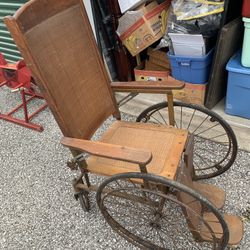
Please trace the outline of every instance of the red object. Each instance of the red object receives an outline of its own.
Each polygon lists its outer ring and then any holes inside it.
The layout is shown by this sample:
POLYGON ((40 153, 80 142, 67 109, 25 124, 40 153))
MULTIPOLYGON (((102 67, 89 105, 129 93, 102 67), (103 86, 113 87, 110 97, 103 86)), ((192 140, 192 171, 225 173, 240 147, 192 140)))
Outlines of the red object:
POLYGON ((243 3, 242 16, 248 18, 250 18, 250 0, 244 0, 243 3))
POLYGON ((25 62, 22 60, 14 64, 8 63, 7 62, 2 54, 0 52, 0 87, 6 86, 12 89, 12 91, 20 91, 21 96, 22 100, 22 103, 6 114, 2 114, 0 110, 0 119, 1 119, 23 126, 41 132, 43 131, 43 127, 39 125, 30 122, 32 118, 47 107, 47 104, 45 103, 34 112, 30 115, 29 115, 27 106, 30 101, 34 99, 45 99, 41 95, 37 94, 32 87, 31 81, 32 77, 31 72, 26 66, 25 62), (23 109, 24 115, 24 119, 15 118, 13 115, 21 109, 23 109))
MULTIPOLYGON (((6 65, 7 63, 2 54, 0 52, 0 65, 6 65)), ((4 80, 5 82, 5 79, 3 75, 2 69, 0 67, 0 85, 4 80)))

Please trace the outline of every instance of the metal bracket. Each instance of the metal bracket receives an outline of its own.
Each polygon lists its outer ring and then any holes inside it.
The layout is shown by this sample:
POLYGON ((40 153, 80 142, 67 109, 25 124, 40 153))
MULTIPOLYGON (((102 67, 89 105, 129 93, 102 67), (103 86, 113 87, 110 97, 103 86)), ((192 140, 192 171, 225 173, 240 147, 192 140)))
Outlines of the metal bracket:
POLYGON ((84 153, 80 154, 75 157, 69 161, 67 162, 67 166, 73 171, 78 170, 80 167, 82 162, 85 162, 84 154, 82 154, 84 153))

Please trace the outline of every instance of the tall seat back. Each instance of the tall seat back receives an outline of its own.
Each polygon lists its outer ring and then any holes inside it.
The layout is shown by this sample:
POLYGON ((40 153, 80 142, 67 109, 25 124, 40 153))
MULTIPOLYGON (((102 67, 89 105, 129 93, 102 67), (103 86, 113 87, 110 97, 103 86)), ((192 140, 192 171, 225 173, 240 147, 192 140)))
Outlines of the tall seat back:
POLYGON ((110 81, 104 65, 96 45, 95 39, 82 0, 31 0, 21 7, 13 17, 6 17, 4 20, 22 54, 28 66, 32 71, 37 83, 49 105, 64 135, 77 138, 89 139, 100 125, 111 115, 119 116, 119 112, 112 92, 110 86, 110 81))

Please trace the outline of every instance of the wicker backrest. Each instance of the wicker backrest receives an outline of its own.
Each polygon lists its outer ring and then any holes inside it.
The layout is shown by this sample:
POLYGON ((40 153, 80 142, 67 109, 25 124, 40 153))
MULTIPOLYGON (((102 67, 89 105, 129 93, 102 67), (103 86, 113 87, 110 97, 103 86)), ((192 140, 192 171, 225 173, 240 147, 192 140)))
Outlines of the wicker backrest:
POLYGON ((82 0, 32 0, 27 3, 12 17, 6 17, 5 22, 22 54, 27 64, 31 69, 36 81, 44 95, 64 135, 79 138, 89 139, 99 126, 111 115, 119 116, 119 112, 112 92, 110 86, 110 81, 97 48, 95 40, 82 0))

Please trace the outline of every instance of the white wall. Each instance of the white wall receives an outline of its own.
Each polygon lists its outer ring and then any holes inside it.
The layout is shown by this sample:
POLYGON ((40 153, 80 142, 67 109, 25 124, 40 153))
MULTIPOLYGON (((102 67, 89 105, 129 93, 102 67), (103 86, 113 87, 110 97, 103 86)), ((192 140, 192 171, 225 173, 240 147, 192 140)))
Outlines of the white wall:
MULTIPOLYGON (((93 31, 96 38, 96 34, 94 24, 92 10, 90 2, 90 0, 83 0, 83 2, 84 4, 89 18, 92 28, 93 31)), ((104 60, 107 71, 109 73, 108 67, 107 66, 105 60, 104 60)), ((110 73, 109 75, 110 79, 111 79, 110 73)))
POLYGON ((92 10, 90 2, 90 0, 83 0, 86 10, 88 14, 89 19, 93 30, 94 32, 95 35, 95 30, 93 18, 92 10))

